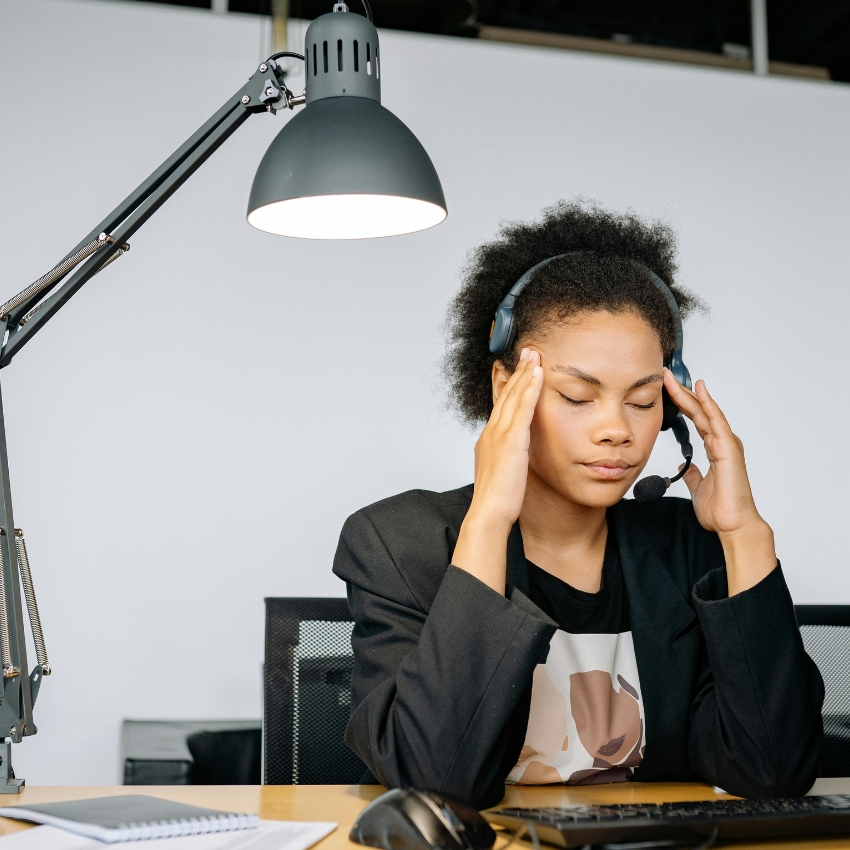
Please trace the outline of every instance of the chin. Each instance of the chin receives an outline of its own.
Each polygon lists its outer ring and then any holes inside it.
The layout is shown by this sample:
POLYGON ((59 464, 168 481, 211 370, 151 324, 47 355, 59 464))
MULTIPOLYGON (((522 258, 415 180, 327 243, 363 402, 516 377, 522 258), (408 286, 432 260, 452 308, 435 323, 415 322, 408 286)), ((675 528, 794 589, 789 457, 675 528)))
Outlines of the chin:
POLYGON ((635 481, 630 475, 628 480, 604 482, 600 481, 584 482, 578 486, 569 488, 568 497, 577 503, 590 507, 609 507, 619 502, 625 495, 635 481))

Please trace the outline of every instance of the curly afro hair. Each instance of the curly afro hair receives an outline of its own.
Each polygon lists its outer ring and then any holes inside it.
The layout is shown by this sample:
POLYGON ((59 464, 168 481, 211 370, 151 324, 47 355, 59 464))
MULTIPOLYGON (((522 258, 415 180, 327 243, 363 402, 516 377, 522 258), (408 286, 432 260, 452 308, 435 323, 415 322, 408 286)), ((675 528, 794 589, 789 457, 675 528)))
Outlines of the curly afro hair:
POLYGON ((675 348, 675 327, 667 302, 645 269, 652 269, 671 288, 683 318, 695 309, 705 309, 697 297, 675 284, 676 262, 676 239, 670 226, 660 221, 644 219, 632 213, 618 214, 583 201, 561 202, 544 210, 540 221, 504 224, 496 238, 473 251, 465 268, 461 289, 450 305, 448 316, 448 349, 445 365, 454 403, 468 423, 486 421, 492 410, 491 371, 497 359, 513 372, 524 340, 552 325, 592 311, 638 312, 658 334, 665 361, 675 348), (573 251, 594 252, 558 259, 536 273, 515 303, 514 318, 517 330, 513 347, 501 356, 490 354, 488 343, 491 326, 497 306, 522 274, 546 258, 573 251))

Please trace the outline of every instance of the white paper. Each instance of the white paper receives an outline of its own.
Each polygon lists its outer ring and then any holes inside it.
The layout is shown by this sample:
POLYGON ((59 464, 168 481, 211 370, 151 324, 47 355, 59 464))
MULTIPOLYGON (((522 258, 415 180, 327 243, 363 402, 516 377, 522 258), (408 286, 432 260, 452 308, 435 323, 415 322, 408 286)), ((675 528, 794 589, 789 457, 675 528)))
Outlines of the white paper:
POLYGON ((0 837, 0 847, 4 850, 78 850, 99 846, 106 847, 99 842, 48 826, 38 826, 0 837))
POLYGON ((306 850, 336 829, 338 824, 329 822, 298 822, 261 820, 259 826, 255 829, 182 837, 106 844, 93 839, 86 838, 49 826, 38 826, 0 838, 0 849, 5 850, 99 850, 108 850, 120 848, 139 850, 140 846, 149 846, 151 850, 306 850))

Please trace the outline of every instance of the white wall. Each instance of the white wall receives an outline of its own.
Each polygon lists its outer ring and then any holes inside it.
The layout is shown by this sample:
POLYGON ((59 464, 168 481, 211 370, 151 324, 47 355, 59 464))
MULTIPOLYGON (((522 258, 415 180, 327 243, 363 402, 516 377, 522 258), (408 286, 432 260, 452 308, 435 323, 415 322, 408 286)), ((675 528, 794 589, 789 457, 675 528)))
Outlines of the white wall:
MULTIPOLYGON (((132 241, 132 252, 79 294, 3 374, 17 522, 27 533, 54 675, 46 681, 36 713, 41 732, 15 749, 17 772, 36 784, 116 782, 121 718, 259 717, 264 595, 343 595, 329 569, 340 525, 355 508, 410 487, 449 489, 470 480, 472 436, 446 412, 437 363, 443 349, 442 320, 467 248, 493 235, 500 219, 534 216, 555 199, 579 195, 669 219, 681 233, 681 280, 710 302, 712 314, 687 328, 686 359, 696 377, 705 377, 746 444, 758 504, 777 532, 779 549, 797 602, 850 602, 850 578, 842 543, 850 455, 846 446, 850 231, 850 87, 384 31, 384 103, 410 126, 429 152, 443 181, 451 215, 444 225, 422 234, 375 242, 326 244, 273 238, 248 227, 243 217, 254 168, 287 115, 254 117, 132 241)), ((0 251, 4 300, 48 269, 245 81, 260 57, 261 23, 253 18, 93 0, 0 0, 0 251)), ((665 434, 651 467, 666 474, 677 464, 674 440, 665 434)))

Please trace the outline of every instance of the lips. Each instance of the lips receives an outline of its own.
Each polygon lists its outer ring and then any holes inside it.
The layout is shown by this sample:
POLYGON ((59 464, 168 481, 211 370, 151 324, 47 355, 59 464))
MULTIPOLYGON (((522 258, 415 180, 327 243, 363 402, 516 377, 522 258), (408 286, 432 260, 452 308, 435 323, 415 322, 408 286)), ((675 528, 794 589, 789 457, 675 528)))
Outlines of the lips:
POLYGON ((632 465, 622 459, 608 458, 586 463, 583 465, 602 480, 617 480, 623 478, 632 465))

